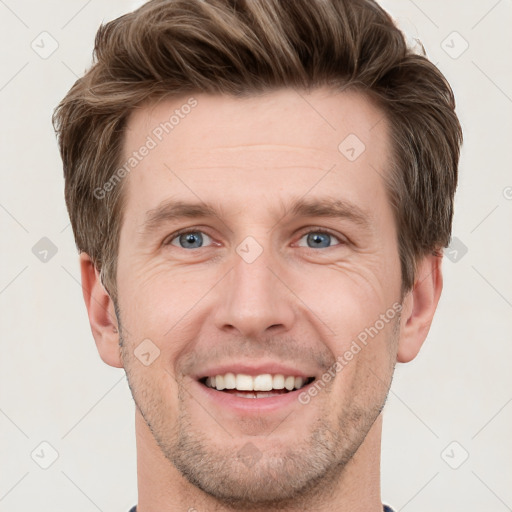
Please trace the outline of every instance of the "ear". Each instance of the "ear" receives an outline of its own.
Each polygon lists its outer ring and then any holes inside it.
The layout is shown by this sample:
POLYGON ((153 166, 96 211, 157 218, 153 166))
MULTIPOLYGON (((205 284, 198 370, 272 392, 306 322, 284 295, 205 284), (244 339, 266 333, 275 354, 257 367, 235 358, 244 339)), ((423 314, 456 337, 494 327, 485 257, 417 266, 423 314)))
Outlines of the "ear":
POLYGON ((100 280, 100 275, 89 256, 82 252, 80 255, 80 263, 83 295, 87 310, 92 333, 99 353, 103 361, 107 364, 113 367, 119 368, 123 367, 120 351, 119 342, 119 330, 113 302, 100 280))
POLYGON ((421 259, 417 266, 416 278, 413 288, 407 294, 403 301, 400 338, 398 346, 397 361, 403 363, 408 362, 415 358, 428 334, 441 293, 443 284, 441 267, 442 255, 429 254, 421 259))

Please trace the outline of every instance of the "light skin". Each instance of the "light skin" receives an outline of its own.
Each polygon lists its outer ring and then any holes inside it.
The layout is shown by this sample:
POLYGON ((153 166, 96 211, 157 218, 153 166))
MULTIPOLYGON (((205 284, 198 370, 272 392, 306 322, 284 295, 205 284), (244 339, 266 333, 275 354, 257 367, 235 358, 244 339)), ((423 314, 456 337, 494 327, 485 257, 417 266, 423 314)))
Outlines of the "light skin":
MULTIPOLYGON (((322 88, 306 94, 287 89, 245 98, 196 94, 198 104, 124 179, 126 199, 119 244, 117 279, 117 311, 87 253, 80 256, 84 296, 96 345, 105 364, 125 369, 136 406, 138 512, 256 510, 381 512, 380 483, 381 410, 386 399, 396 362, 408 362, 416 356, 429 330, 442 288, 440 257, 428 254, 418 262, 415 286, 402 297, 396 227, 383 178, 389 167, 389 127, 381 111, 361 94, 322 88), (209 390, 197 379, 218 368, 245 369, 257 374, 273 366, 320 380, 363 330, 372 326, 396 304, 401 305, 401 314, 393 317, 304 405, 296 398, 300 391, 275 398, 237 398, 222 391, 209 390), (209 204, 215 213, 195 218, 160 215, 152 224, 146 222, 155 209, 172 201, 209 204), (326 217, 310 209, 292 209, 295 200, 326 206, 333 199, 343 206, 339 217, 326 217), (350 134, 355 134, 366 146, 357 160, 349 161, 337 147, 350 134), (146 367, 134 353, 144 339, 159 349, 159 356, 146 367), (243 256, 259 249, 263 251, 250 263, 243 256), (174 234, 185 227, 194 233, 188 238, 174 234)), ((140 107, 129 119, 124 145, 125 156, 141 147, 149 133, 189 99, 185 96, 140 107)))

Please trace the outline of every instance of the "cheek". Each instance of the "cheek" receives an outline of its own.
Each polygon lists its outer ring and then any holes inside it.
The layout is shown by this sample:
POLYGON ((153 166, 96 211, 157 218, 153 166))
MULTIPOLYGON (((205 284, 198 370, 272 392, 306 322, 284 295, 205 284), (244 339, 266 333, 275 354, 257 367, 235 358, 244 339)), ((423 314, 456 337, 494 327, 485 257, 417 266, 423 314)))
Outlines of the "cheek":
POLYGON ((180 409, 179 404, 179 387, 175 379, 170 376, 167 370, 159 368, 158 359, 150 367, 143 367, 136 358, 131 357, 127 370, 129 385, 131 391, 135 402, 145 418, 156 431, 162 431, 168 429, 170 425, 175 424, 178 419, 180 409))
POLYGON ((126 338, 131 346, 131 350, 140 352, 145 343, 151 352, 159 354, 151 366, 152 371, 161 374, 165 372, 179 379, 177 364, 184 352, 192 351, 200 328, 204 320, 199 306, 201 299, 216 282, 215 276, 210 272, 198 272, 197 269, 171 268, 168 262, 145 265, 143 273, 135 269, 130 275, 119 273, 119 280, 122 284, 119 295, 119 302, 123 326, 127 332, 126 338))
POLYGON ((355 338, 359 333, 379 319, 380 315, 386 312, 398 298, 399 283, 391 283, 387 286, 383 277, 386 272, 380 265, 378 258, 367 258, 364 266, 349 262, 345 262, 337 265, 319 266, 300 276, 295 283, 294 290, 303 303, 323 321, 330 333, 343 343, 355 338))
POLYGON ((321 322, 311 317, 321 329, 324 341, 329 347, 338 363, 335 387, 344 398, 340 400, 347 404, 354 399, 361 405, 375 399, 379 400, 387 392, 389 379, 393 366, 393 354, 397 354, 393 342, 395 337, 394 324, 398 316, 397 312, 400 286, 400 282, 389 280, 379 254, 379 258, 367 258, 365 266, 345 263, 336 267, 318 268, 309 274, 308 280, 301 279, 301 286, 297 293, 319 318, 321 322), (320 287, 305 283, 321 283, 320 287))
POLYGON ((390 387, 396 355, 396 333, 394 320, 390 320, 381 330, 375 330, 375 323, 360 332, 365 335, 365 339, 356 337, 347 343, 339 343, 337 360, 341 365, 336 384, 337 394, 341 408, 346 408, 367 410, 382 406, 390 387))
POLYGON ((126 266, 120 266, 118 274, 120 305, 122 310, 130 314, 130 318, 141 323, 140 328, 147 328, 154 332, 158 332, 159 337, 164 336, 174 325, 201 297, 208 285, 205 273, 189 270, 171 265, 168 261, 155 259, 143 264, 132 263, 129 273, 126 266))

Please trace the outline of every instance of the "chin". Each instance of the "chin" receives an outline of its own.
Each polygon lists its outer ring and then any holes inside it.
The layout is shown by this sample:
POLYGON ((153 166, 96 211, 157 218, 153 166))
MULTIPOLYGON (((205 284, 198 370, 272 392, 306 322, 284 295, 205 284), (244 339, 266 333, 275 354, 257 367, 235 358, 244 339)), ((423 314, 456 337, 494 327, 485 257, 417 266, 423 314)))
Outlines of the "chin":
POLYGON ((349 446, 340 446, 341 439, 333 434, 326 424, 319 422, 316 429, 312 430, 301 439, 280 437, 278 441, 274 435, 253 437, 243 435, 243 440, 226 440, 225 444, 220 445, 201 432, 190 429, 182 429, 175 444, 168 449, 161 445, 165 455, 189 482, 220 503, 245 510, 268 510, 269 505, 273 506, 290 504, 319 493, 323 488, 341 475, 344 465, 349 461, 359 444, 345 438, 349 446))

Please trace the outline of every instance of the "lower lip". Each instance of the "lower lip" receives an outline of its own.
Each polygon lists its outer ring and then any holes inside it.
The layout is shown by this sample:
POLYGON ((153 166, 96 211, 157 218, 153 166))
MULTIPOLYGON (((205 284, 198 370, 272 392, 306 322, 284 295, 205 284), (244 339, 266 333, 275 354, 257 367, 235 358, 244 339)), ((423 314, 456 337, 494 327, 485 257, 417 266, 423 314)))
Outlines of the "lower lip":
POLYGON ((210 400, 222 407, 228 408, 235 411, 246 413, 270 413, 276 411, 282 411, 283 408, 290 406, 295 403, 300 404, 298 400, 299 395, 308 389, 312 382, 298 390, 290 391, 287 393, 270 397, 258 398, 245 398, 237 396, 233 394, 215 390, 197 381, 194 381, 195 385, 199 387, 199 391, 210 400))

